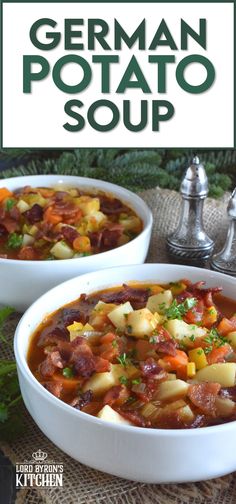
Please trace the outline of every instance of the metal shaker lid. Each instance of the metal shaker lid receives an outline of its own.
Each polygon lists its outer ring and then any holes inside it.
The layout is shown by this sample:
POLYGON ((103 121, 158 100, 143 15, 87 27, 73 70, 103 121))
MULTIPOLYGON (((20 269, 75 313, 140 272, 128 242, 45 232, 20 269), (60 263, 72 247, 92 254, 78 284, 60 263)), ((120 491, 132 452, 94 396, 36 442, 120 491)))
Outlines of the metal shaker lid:
POLYGON ((203 164, 200 163, 198 156, 194 156, 189 167, 188 167, 184 177, 181 184, 180 191, 183 196, 196 197, 203 197, 207 196, 208 192, 208 180, 203 164))
POLYGON ((236 218, 236 188, 235 188, 231 195, 227 208, 227 210, 228 216, 232 219, 236 218))

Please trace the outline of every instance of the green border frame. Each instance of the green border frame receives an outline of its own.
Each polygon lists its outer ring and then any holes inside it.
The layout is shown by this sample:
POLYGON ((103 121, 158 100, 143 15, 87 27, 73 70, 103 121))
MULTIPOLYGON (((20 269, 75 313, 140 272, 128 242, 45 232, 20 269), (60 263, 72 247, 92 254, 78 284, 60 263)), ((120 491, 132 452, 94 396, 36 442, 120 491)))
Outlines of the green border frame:
MULTIPOLYGON (((1 115, 0 120, 0 149, 8 150, 3 147, 3 3, 20 3, 22 4, 33 3, 87 3, 146 3, 145 1, 141 0, 82 0, 81 2, 78 0, 6 0, 0 0, 0 111, 1 115)), ((220 3, 232 3, 234 7, 234 45, 233 49, 234 67, 234 95, 233 99, 234 117, 234 133, 233 131, 234 145, 231 147, 226 147, 229 149, 236 149, 236 0, 147 0, 147 3, 220 3)), ((48 150, 63 150, 68 147, 37 147, 33 148, 25 146, 20 148, 24 149, 29 148, 33 150, 47 149, 48 150)), ((204 148, 207 150, 220 150, 227 148, 222 146, 216 147, 212 147, 204 148)), ((190 149, 194 147, 186 147, 172 146, 167 149, 177 148, 186 149, 190 149)), ((197 147, 193 149, 203 149, 202 145, 197 147)), ((74 147, 69 148, 71 149, 80 147, 77 145, 74 147)), ((147 148, 144 146, 139 146, 139 148, 147 148)), ((157 148, 163 148, 160 144, 157 148)), ((119 147, 123 149, 123 146, 119 147)))

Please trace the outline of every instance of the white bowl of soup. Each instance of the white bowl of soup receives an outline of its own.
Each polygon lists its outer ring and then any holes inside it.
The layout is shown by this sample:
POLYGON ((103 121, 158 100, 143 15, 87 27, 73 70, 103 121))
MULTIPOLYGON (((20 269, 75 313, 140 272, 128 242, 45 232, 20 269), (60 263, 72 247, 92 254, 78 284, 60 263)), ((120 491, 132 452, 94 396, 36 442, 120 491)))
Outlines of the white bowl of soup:
POLYGON ((21 312, 47 290, 72 277, 83 273, 117 265, 143 263, 146 257, 150 240, 152 225, 152 214, 144 201, 135 194, 119 186, 98 180, 80 177, 51 175, 38 175, 4 179, 0 182, 0 275, 2 288, 0 295, 0 304, 11 305, 21 312))
POLYGON ((235 383, 236 361, 236 299, 234 278, 204 269, 168 264, 146 264, 112 268, 83 275, 61 284, 38 299, 25 313, 16 330, 14 346, 22 395, 27 409, 39 427, 51 441, 73 458, 93 468, 121 477, 148 483, 165 483, 198 481, 221 476, 236 470, 236 387, 235 383))

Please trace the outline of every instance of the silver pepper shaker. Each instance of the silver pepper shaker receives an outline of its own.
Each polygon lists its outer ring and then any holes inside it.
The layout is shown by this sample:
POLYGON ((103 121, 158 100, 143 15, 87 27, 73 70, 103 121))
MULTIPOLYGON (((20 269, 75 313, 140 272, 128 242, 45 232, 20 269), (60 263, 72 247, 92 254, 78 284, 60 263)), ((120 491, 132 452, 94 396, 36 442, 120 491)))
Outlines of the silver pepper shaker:
POLYGON ((211 265, 212 269, 216 270, 223 273, 233 275, 231 276, 236 276, 236 188, 235 188, 230 198, 227 208, 227 212, 229 219, 229 226, 226 241, 224 246, 221 251, 216 254, 212 257, 211 265))
POLYGON ((177 228, 167 239, 167 249, 171 259, 177 262, 192 264, 198 266, 203 266, 209 258, 213 250, 214 244, 213 240, 209 237, 204 229, 203 222, 203 209, 204 201, 208 194, 208 179, 204 167, 200 162, 198 157, 194 156, 191 163, 186 172, 181 184, 180 193, 182 197, 182 204, 180 218, 177 228))

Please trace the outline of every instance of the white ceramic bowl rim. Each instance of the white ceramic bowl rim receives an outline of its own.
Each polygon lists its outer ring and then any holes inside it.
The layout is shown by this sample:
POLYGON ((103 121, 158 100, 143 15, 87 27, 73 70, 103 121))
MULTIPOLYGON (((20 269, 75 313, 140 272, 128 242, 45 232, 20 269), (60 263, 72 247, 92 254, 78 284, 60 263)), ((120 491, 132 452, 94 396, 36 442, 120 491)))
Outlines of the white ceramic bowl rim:
MULTIPOLYGON (((30 260, 10 259, 0 258, 1 263, 14 264, 39 264, 43 262, 46 268, 52 268, 56 264, 62 261, 64 265, 72 261, 82 260, 83 264, 92 263, 97 254, 106 261, 107 254, 119 249, 123 249, 129 243, 133 243, 148 232, 152 226, 153 222, 153 217, 151 211, 143 199, 136 194, 121 186, 108 182, 102 180, 85 177, 62 175, 40 175, 30 175, 19 177, 14 177, 1 180, 6 181, 6 186, 9 181, 18 181, 20 187, 20 181, 27 178, 35 180, 35 184, 40 179, 59 181, 70 183, 74 186, 73 180, 77 179, 77 182, 88 186, 92 185, 96 186, 96 183, 103 183, 105 187, 100 190, 106 192, 106 188, 109 193, 121 199, 123 198, 114 192, 118 189, 122 190, 124 196, 132 198, 141 208, 146 215, 146 224, 142 219, 137 212, 136 212, 143 222, 143 230, 134 238, 127 243, 109 250, 88 256, 78 258, 66 259, 59 261, 52 261, 30 260)), ((127 204, 132 210, 132 203, 130 204, 127 200, 127 204)), ((47 187, 53 186, 53 183, 50 183, 47 187)))
MULTIPOLYGON (((82 277, 92 277, 94 273, 92 272, 71 279, 55 287, 36 300, 27 310, 20 320, 16 329, 14 340, 14 352, 16 357, 16 361, 22 372, 27 380, 41 396, 45 397, 50 401, 70 414, 86 420, 97 425, 102 425, 106 424, 107 428, 114 430, 119 430, 128 432, 132 430, 143 435, 160 435, 165 437, 169 437, 202 436, 206 436, 218 434, 225 430, 236 428, 236 421, 227 422, 223 424, 212 426, 190 429, 163 429, 145 428, 133 426, 121 425, 105 421, 86 413, 77 410, 68 404, 59 399, 45 389, 31 372, 27 363, 26 356, 22 353, 20 345, 20 334, 22 326, 27 325, 27 321, 32 307, 36 306, 40 301, 40 303, 50 295, 53 296, 59 287, 63 286, 66 290, 72 282, 80 281, 82 277)), ((115 270, 123 270, 125 266, 119 266, 100 270, 104 273, 115 270)), ((227 275, 216 272, 212 272, 217 279, 229 279, 227 275)), ((198 272, 205 271, 201 268, 185 266, 190 269, 198 272)), ((163 264, 154 263, 146 264, 148 266, 152 266, 161 267, 163 264)), ((173 270, 180 265, 170 264, 167 267, 173 270)), ((132 265, 130 268, 136 267, 141 265, 132 265)), ((68 304, 72 301, 68 299, 68 304)), ((145 267, 144 263, 141 267, 145 267)))

